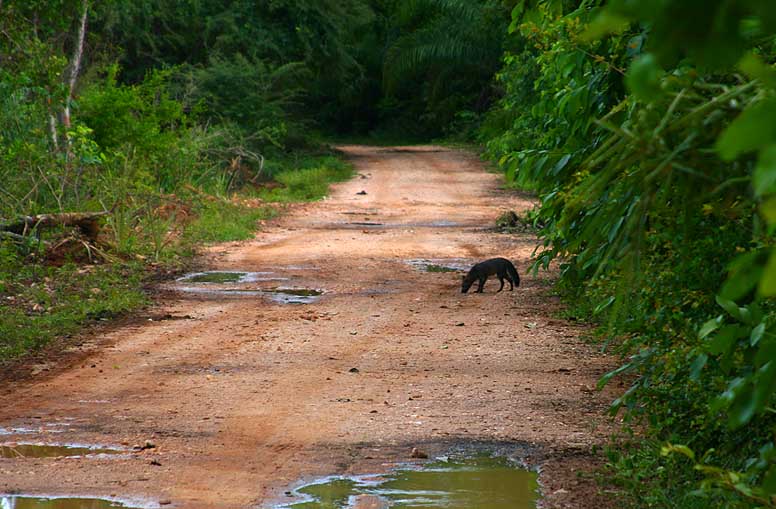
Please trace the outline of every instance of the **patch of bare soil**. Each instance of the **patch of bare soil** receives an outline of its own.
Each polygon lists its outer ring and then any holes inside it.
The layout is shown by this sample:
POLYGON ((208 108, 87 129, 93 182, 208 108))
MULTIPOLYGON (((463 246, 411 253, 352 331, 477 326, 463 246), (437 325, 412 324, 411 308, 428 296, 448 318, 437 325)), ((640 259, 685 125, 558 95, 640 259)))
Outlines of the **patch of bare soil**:
POLYGON ((595 391, 596 380, 615 364, 583 341, 585 327, 557 318, 559 304, 550 292, 550 279, 524 274, 537 241, 531 234, 496 235, 488 231, 504 210, 521 211, 533 205, 528 197, 499 190, 500 179, 469 154, 439 147, 382 148, 343 146, 361 175, 335 187, 329 199, 300 207, 269 225, 252 241, 215 246, 210 253, 213 269, 259 274, 235 287, 208 287, 214 291, 167 293, 149 321, 130 321, 82 343, 70 366, 5 385, 0 404, 0 440, 115 445, 133 452, 111 457, 0 459, 0 492, 90 494, 170 502, 178 507, 254 507, 280 500, 290 485, 321 475, 375 472, 409 459, 413 447, 435 455, 463 444, 510 451, 541 470, 545 507, 612 507, 584 471, 597 464, 590 448, 604 443, 614 425, 603 416, 613 393, 595 391), (474 263, 497 255, 513 259, 523 279, 519 289, 497 293, 497 281, 489 280, 483 294, 461 294, 459 272, 428 272, 408 261, 429 260, 441 266, 474 263), (291 306, 266 297, 276 289, 322 289, 319 301, 291 306))

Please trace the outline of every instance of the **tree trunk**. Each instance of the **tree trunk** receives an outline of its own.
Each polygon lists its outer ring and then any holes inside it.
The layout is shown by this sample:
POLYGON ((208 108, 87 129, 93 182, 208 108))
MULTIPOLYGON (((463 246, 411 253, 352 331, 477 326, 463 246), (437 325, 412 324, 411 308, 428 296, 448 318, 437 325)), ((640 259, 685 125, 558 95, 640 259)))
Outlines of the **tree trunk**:
POLYGON ((79 28, 77 36, 77 41, 74 50, 69 81, 69 91, 66 99, 63 117, 64 126, 69 129, 71 125, 70 110, 70 104, 73 98, 78 75, 79 74, 84 47, 88 14, 88 0, 83 0, 82 7, 82 11, 79 28))
POLYGON ((55 116, 53 113, 49 115, 49 127, 50 135, 53 147, 55 152, 59 152, 59 147, 57 131, 57 121, 55 116))

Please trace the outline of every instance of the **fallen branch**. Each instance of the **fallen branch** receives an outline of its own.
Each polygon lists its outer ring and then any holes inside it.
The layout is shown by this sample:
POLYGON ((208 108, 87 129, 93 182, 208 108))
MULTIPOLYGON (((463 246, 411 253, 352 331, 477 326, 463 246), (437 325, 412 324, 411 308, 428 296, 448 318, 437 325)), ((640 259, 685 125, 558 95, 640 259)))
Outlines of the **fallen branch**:
POLYGON ((95 242, 100 230, 99 220, 110 213, 104 210, 103 212, 44 214, 29 216, 23 216, 12 222, 4 223, 0 223, 0 232, 5 232, 15 234, 21 236, 25 236, 38 229, 55 226, 77 227, 85 238, 95 242))
POLYGON ((12 232, 0 231, 0 240, 5 239, 20 243, 27 241, 27 238, 22 235, 17 234, 12 232))

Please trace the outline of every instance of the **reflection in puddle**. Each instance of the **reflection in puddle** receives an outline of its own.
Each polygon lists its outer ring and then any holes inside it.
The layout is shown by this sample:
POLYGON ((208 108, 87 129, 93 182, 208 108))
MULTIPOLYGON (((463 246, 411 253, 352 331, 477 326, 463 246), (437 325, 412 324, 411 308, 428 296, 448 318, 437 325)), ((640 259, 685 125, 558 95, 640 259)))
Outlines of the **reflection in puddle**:
POLYGON ((0 509, 98 509, 123 508, 132 507, 115 500, 108 499, 90 498, 52 497, 41 497, 27 496, 5 495, 0 494, 0 509))
POLYGON ((457 272, 461 271, 461 269, 445 266, 433 264, 430 264, 425 267, 426 272, 436 272, 440 273, 449 272, 457 272))
POLYGON ((118 449, 80 445, 48 445, 40 444, 20 443, 18 444, 8 444, 0 445, 0 458, 38 458, 61 457, 73 457, 90 455, 109 454, 119 454, 127 452, 118 449))
POLYGON ((400 470, 384 476, 366 476, 346 478, 328 478, 316 483, 306 485, 294 491, 295 496, 303 497, 304 501, 282 507, 289 509, 341 509, 359 507, 441 508, 450 509, 535 509, 538 496, 537 473, 518 468, 507 459, 481 456, 462 460, 432 462, 419 469, 400 470))
MULTIPOLYGON (((424 222, 398 223, 386 223, 370 221, 356 221, 329 223, 325 223, 325 226, 344 229, 360 229, 365 228, 391 230, 404 230, 418 228, 444 228, 467 227, 467 224, 463 223, 441 220, 440 221, 424 222)), ((477 225, 468 225, 471 226, 479 226, 477 225)))
POLYGON ((183 282, 201 284, 222 284, 235 283, 239 284, 252 283, 262 281, 275 281, 284 280, 287 278, 271 277, 273 272, 252 272, 230 271, 207 271, 188 274, 177 279, 178 282, 183 282))
POLYGON ((406 260, 406 263, 417 269, 429 272, 447 272, 468 271, 472 264, 472 262, 468 260, 460 258, 455 258, 451 259, 416 259, 406 260))
POLYGON ((221 298, 226 297, 263 297, 273 302, 283 304, 309 304, 317 301, 324 292, 320 290, 305 288, 290 288, 286 287, 262 288, 251 283, 274 281, 286 281, 290 278, 272 276, 273 272, 210 271, 188 274, 178 279, 177 283, 188 283, 188 285, 173 286, 175 290, 186 293, 217 296, 221 298))
POLYGON ((317 301, 323 292, 319 290, 309 289, 277 288, 261 292, 272 301, 285 304, 308 304, 317 301))
POLYGON ((7 435, 28 434, 32 434, 40 432, 41 430, 33 428, 25 427, 16 427, 12 428, 0 428, 0 435, 7 435))
POLYGON ((210 295, 222 298, 234 297, 235 298, 258 297, 263 297, 273 302, 283 304, 309 304, 317 301, 325 293, 321 290, 309 289, 283 288, 259 289, 252 290, 235 288, 214 288, 188 287, 175 287, 177 291, 202 295, 210 295))
POLYGON ((5 435, 25 435, 43 433, 62 433, 66 431, 66 428, 73 424, 69 422, 53 422, 42 424, 34 428, 33 425, 25 425, 6 428, 0 426, 0 436, 5 435))

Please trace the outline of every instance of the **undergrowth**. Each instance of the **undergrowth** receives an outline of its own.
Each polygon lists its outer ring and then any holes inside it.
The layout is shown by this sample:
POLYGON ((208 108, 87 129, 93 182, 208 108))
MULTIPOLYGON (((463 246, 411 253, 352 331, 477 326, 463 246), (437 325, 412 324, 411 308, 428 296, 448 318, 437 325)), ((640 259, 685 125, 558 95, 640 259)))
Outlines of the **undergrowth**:
POLYGON ((724 507, 776 507, 776 145, 776 25, 772 1, 692 2, 677 0, 630 2, 597 0, 557 1, 520 2, 513 14, 512 43, 497 79, 505 93, 480 130, 489 156, 500 165, 511 185, 536 192, 541 205, 534 217, 543 246, 537 254, 535 269, 558 261, 562 290, 572 307, 568 313, 600 324, 601 345, 622 356, 622 366, 602 377, 601 386, 618 377, 628 387, 610 408, 637 432, 632 440, 611 444, 607 480, 623 489, 622 505, 673 508, 724 507))
POLYGON ((333 156, 326 156, 319 159, 306 159, 302 161, 292 170, 282 170, 273 175, 274 180, 283 186, 260 190, 257 196, 268 202, 286 202, 309 201, 320 199, 326 195, 329 183, 343 181, 353 176, 354 171, 352 166, 333 156))
POLYGON ((275 217, 281 210, 270 202, 294 202, 320 199, 327 193, 329 184, 349 178, 353 173, 352 166, 333 156, 308 156, 298 170, 286 162, 276 176, 280 186, 269 191, 244 188, 240 193, 229 196, 184 193, 179 197, 153 200, 153 206, 115 210, 103 226, 99 252, 90 253, 84 244, 76 242, 77 249, 54 253, 50 248, 56 240, 70 236, 73 232, 62 230, 39 232, 40 240, 32 238, 22 245, 9 241, 0 241, 0 365, 5 365, 44 348, 56 339, 77 333, 85 324, 109 320, 149 304, 149 298, 143 289, 150 282, 185 269, 203 244, 249 239, 256 230, 259 221, 275 217))

